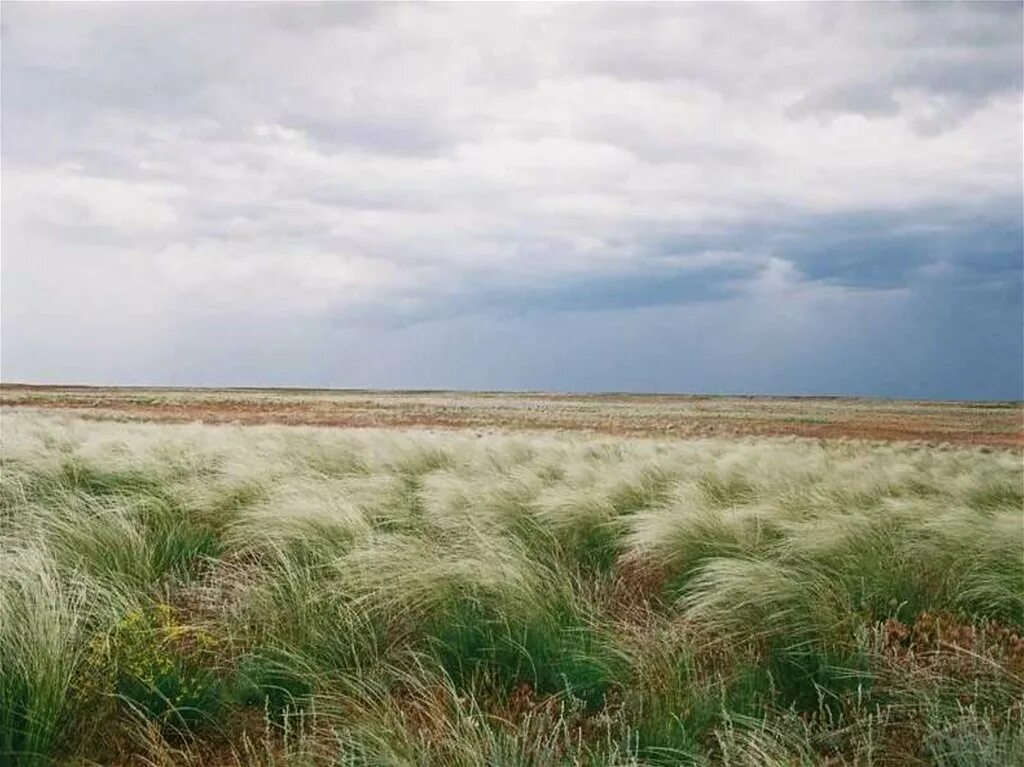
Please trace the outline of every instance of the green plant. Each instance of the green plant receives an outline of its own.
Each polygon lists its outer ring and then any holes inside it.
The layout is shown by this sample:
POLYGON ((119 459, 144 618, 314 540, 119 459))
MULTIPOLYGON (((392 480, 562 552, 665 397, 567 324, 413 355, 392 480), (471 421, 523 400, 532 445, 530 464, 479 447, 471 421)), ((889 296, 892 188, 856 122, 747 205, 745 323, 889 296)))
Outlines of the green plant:
POLYGON ((29 765, 119 762, 245 765, 471 765, 625 767, 660 764, 784 765, 999 764, 1020 759, 1024 608, 1019 455, 998 451, 788 440, 657 441, 547 436, 107 423, 6 412, 0 457, 0 761, 29 765))
POLYGON ((70 726, 73 712, 68 709, 68 698, 80 653, 82 632, 89 594, 82 583, 63 583, 46 551, 32 548, 14 549, 7 547, 0 551, 0 734, 0 761, 25 767, 49 764, 70 726))
POLYGON ((222 702, 224 684, 216 671, 217 640, 207 630, 181 623, 170 605, 158 604, 152 607, 136 608, 124 615, 108 633, 95 635, 89 644, 83 671, 84 684, 98 684, 108 688, 126 708, 166 727, 187 731, 213 720, 222 702))

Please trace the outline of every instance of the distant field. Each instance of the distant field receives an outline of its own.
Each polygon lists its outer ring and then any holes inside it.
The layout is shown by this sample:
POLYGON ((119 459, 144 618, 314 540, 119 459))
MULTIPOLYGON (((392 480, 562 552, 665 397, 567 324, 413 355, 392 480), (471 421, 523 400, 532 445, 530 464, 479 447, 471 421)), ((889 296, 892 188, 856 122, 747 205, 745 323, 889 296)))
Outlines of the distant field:
POLYGON ((428 427, 547 431, 577 431, 629 436, 701 437, 716 436, 793 436, 1024 447, 1024 405, 1019 402, 974 403, 893 401, 838 398, 719 397, 672 395, 601 395, 257 389, 164 389, 72 387, 32 387, 6 384, 0 387, 0 405, 72 409, 90 417, 175 422, 312 425, 350 427, 428 427))
POLYGON ((403 767, 701 765, 1000 767, 1024 763, 1024 470, 1017 450, 764 437, 669 439, 578 433, 575 429, 636 434, 672 428, 685 436, 774 428, 785 434, 844 423, 889 422, 901 439, 941 433, 943 442, 967 442, 984 433, 1018 445, 1020 408, 793 400, 218 391, 32 390, 4 387, 4 401, 39 406, 3 409, 0 437, 0 764, 403 767), (95 416, 166 420, 219 420, 473 426, 466 430, 205 425, 97 420, 95 416), (902 418, 916 418, 921 432, 898 430, 902 418))

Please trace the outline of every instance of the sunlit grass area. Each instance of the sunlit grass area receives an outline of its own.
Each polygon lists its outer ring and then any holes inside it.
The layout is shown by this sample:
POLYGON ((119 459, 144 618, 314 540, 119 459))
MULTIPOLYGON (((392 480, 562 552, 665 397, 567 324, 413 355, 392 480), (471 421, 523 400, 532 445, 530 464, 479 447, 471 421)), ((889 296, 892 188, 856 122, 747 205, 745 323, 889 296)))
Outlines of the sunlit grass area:
POLYGON ((1019 452, 786 439, 665 441, 448 432, 100 423, 7 410, 3 415, 0 519, 0 762, 16 764, 373 765, 1004 765, 1024 762, 1024 476, 1019 452))

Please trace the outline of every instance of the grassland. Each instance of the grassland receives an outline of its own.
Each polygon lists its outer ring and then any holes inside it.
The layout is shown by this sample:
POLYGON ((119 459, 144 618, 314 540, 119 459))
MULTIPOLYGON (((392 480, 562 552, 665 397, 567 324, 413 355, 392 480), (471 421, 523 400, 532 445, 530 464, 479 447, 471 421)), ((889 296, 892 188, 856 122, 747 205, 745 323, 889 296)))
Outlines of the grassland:
POLYGON ((757 436, 793 436, 980 445, 1024 448, 1024 402, 939 402, 810 397, 753 397, 607 394, 597 395, 493 392, 409 392, 355 390, 130 388, 4 385, 0 389, 0 405, 72 410, 90 418, 173 422, 312 425, 316 426, 530 430, 676 438, 757 436))
MULTIPOLYGON (((72 411, 51 409, 75 396, 5 388, 2 422, 0 508, 0 762, 12 764, 283 765, 1003 765, 1024 763, 1024 472, 1019 451, 948 434, 1020 435, 1020 409, 906 404, 946 446, 787 437, 629 438, 617 434, 661 434, 666 424, 693 435, 683 409, 746 410, 746 421, 797 418, 849 423, 861 408, 877 421, 887 405, 817 401, 753 412, 750 402, 672 399, 653 416, 644 401, 553 400, 568 425, 560 433, 497 433, 484 413, 521 413, 520 427, 549 416, 530 397, 452 401, 426 394, 382 403, 376 424, 402 425, 394 413, 422 407, 422 424, 471 429, 317 428, 312 426, 134 423, 124 419, 188 420, 203 396, 229 410, 245 398, 272 410, 291 396, 326 419, 343 410, 341 395, 86 390, 72 411), (433 424, 439 408, 456 414, 433 424)), ((345 394, 364 412, 382 395, 345 394)))

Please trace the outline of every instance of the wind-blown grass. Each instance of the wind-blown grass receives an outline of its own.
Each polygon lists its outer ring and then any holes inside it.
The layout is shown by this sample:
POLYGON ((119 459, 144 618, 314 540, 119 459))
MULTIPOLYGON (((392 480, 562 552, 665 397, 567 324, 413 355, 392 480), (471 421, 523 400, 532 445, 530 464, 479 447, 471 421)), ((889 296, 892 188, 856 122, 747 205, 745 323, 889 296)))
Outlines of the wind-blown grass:
POLYGON ((4 565, 0 578, 0 757, 26 764, 47 764, 50 753, 59 742, 67 725, 68 715, 66 700, 80 651, 82 627, 83 592, 74 593, 74 585, 61 583, 45 553, 37 550, 8 550, 3 551, 4 565))
POLYGON ((781 440, 634 441, 522 435, 117 424, 5 412, 0 475, 0 761, 13 764, 100 763, 438 765, 841 764, 1003 764, 1017 760, 1024 748, 1024 505, 1020 454, 985 450, 781 440))

